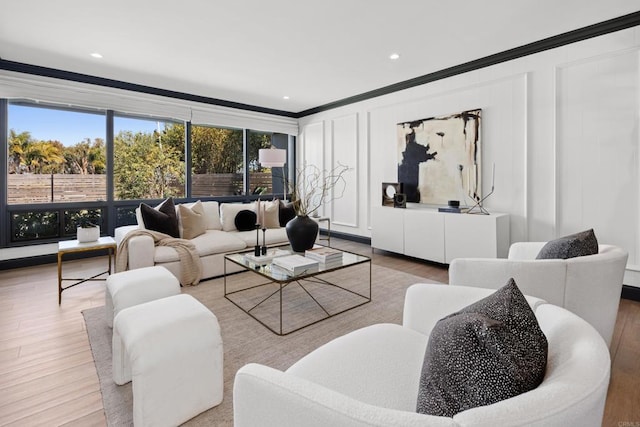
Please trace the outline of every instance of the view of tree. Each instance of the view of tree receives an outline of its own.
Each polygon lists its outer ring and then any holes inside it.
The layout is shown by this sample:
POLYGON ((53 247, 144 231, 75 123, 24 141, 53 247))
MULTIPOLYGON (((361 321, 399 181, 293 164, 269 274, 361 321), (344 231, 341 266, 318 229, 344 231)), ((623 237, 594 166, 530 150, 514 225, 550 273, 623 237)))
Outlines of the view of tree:
MULTIPOLYGON (((166 123, 163 131, 143 132, 121 131, 114 139, 114 186, 116 199, 150 199, 184 195, 185 169, 185 125, 177 123, 166 123)), ((106 144, 102 138, 85 139, 72 146, 65 146, 58 141, 42 141, 33 138, 29 132, 18 133, 11 128, 9 137, 8 158, 8 173, 13 174, 71 174, 86 175, 106 173, 106 144)), ((196 175, 214 174, 242 174, 244 169, 243 130, 192 125, 191 142, 192 173, 196 175)), ((258 149, 271 147, 271 138, 269 133, 249 132, 248 144, 249 172, 263 172, 264 168, 258 163, 258 149)))
POLYGON ((65 162, 66 160, 65 172, 75 174, 102 174, 106 172, 106 151, 104 139, 96 138, 92 143, 88 138, 83 141, 73 146, 66 148, 64 152, 65 162))
POLYGON ((114 185, 117 199, 131 199, 160 198, 172 196, 181 196, 178 189, 184 184, 184 168, 183 153, 177 151, 172 141, 164 138, 164 134, 123 131, 114 137, 114 185))
POLYGON ((18 134, 12 128, 9 135, 8 170, 10 174, 32 173, 37 174, 66 173, 89 174, 104 174, 106 169, 106 153, 104 140, 97 138, 92 142, 88 139, 70 147, 66 147, 58 141, 43 141, 33 139, 30 133, 25 131, 18 134))
POLYGON ((198 126, 192 126, 192 170, 194 174, 238 173, 242 173, 243 167, 243 156, 242 131, 238 130, 198 126))
POLYGON ((33 141, 29 132, 23 132, 18 134, 11 128, 9 138, 9 142, 8 169, 9 173, 21 173, 27 169, 27 164, 25 155, 33 141))
POLYGON ((65 159, 63 155, 64 147, 59 141, 38 141, 31 144, 25 154, 26 161, 28 168, 31 172, 43 174, 58 173, 64 168, 65 159))

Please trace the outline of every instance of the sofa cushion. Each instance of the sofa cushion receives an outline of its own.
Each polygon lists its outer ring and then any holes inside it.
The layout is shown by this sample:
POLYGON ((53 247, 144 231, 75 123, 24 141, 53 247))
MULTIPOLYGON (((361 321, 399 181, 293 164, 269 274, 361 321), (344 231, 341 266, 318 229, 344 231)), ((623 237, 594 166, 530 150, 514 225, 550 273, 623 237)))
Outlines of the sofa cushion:
POLYGON ((565 259, 596 254, 598 253, 598 243, 593 228, 589 230, 566 236, 547 242, 541 249, 536 258, 537 259, 565 259))
POLYGON ((548 343, 531 308, 513 280, 511 278, 506 285, 492 294, 440 320, 431 332, 422 370, 417 405, 417 412, 426 414, 451 417, 458 413, 475 407, 493 404, 536 388, 544 378, 546 367, 548 343))
POLYGON ((157 231, 176 238, 180 237, 178 221, 176 210, 173 200, 170 196, 155 208, 153 208, 144 203, 140 203, 140 210, 144 225, 146 229, 157 231))
POLYGON ((291 203, 286 203, 286 204, 282 201, 280 201, 279 206, 279 223, 281 227, 285 227, 288 222, 293 219, 296 215, 294 207, 291 203))
POLYGON ((197 201, 190 207, 183 204, 178 205, 179 211, 179 220, 181 231, 181 235, 183 239, 192 239, 202 234, 206 231, 206 224, 205 215, 201 201, 197 201))
MULTIPOLYGON (((207 230, 204 234, 197 236, 189 241, 195 246, 200 257, 236 251, 240 251, 246 248, 246 243, 234 235, 238 233, 229 233, 218 230, 207 230)), ((174 248, 165 246, 158 246, 155 248, 154 263, 166 263, 179 261, 178 253, 174 248)))
MULTIPOLYGON (((266 246, 288 242, 285 228, 281 227, 273 229, 266 229, 265 234, 265 242, 266 246)), ((256 230, 242 232, 238 231, 228 233, 238 239, 243 241, 248 246, 253 247, 256 243, 256 230)), ((259 232, 259 244, 262 245, 263 241, 263 233, 261 229, 259 232)))
POLYGON ((236 231, 237 229, 235 225, 235 218, 238 213, 243 210, 251 210, 255 212, 255 207, 254 203, 249 204, 235 203, 220 203, 220 213, 223 231, 236 231))

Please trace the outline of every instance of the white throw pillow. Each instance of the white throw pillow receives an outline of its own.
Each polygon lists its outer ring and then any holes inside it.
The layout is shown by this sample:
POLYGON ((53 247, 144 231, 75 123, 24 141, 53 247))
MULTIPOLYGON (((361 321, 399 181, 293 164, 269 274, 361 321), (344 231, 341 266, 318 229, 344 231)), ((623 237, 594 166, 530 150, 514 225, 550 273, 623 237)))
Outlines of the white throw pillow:
POLYGON ((139 205, 135 210, 136 217, 137 223, 139 228, 143 230, 146 229, 143 218, 142 217, 141 211, 139 205))
POLYGON ((202 202, 206 223, 206 228, 210 230, 222 230, 222 225, 220 217, 219 209, 219 205, 217 201, 206 201, 202 202))
POLYGON ((220 211, 222 226, 222 231, 236 231, 235 220, 236 215, 242 210, 250 210, 255 212, 255 204, 253 203, 248 204, 236 203, 220 203, 220 211))

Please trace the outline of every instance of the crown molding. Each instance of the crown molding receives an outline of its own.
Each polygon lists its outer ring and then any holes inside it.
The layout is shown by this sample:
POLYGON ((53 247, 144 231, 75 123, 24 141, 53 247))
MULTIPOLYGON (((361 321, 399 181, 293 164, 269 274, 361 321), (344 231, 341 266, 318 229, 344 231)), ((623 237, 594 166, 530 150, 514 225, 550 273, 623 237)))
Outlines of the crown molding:
POLYGON ((640 25, 640 11, 616 18, 551 37, 535 42, 441 70, 380 88, 299 112, 295 117, 299 118, 385 95, 472 71, 566 45, 640 25))
POLYGON ((483 68, 566 45, 640 25, 640 11, 625 15, 518 47, 404 81, 298 112, 285 111, 192 94, 164 89, 68 71, 12 61, 0 58, 0 69, 23 73, 114 88, 219 106, 298 119, 310 115, 370 99, 483 68))

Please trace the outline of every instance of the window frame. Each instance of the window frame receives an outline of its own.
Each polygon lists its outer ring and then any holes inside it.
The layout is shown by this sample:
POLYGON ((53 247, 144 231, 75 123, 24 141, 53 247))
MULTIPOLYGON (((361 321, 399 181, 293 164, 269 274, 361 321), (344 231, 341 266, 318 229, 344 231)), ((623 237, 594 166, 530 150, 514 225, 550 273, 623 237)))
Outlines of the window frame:
MULTIPOLYGON (((195 126, 202 126, 241 130, 243 135, 243 195, 192 197, 191 148, 191 132, 192 122, 149 115, 124 113, 115 110, 61 105, 18 99, 0 98, 0 144, 4 147, 0 152, 0 173, 3 178, 0 187, 0 226, 4 231, 0 236, 0 248, 8 248, 52 243, 75 238, 64 235, 64 210, 93 209, 102 209, 103 214, 102 221, 104 228, 101 233, 113 236, 115 228, 126 224, 118 223, 118 211, 122 209, 134 209, 142 202, 152 205, 160 203, 163 199, 114 200, 114 121, 116 117, 135 118, 185 124, 185 151, 184 156, 185 184, 185 197, 175 198, 177 203, 190 202, 197 200, 214 200, 220 202, 248 202, 267 197, 277 197, 278 194, 251 195, 249 188, 248 139, 249 128, 234 128, 209 124, 195 124, 195 126), (107 190, 106 201, 74 202, 60 202, 32 204, 8 204, 7 197, 9 117, 9 104, 33 106, 86 113, 105 114, 106 121, 105 128, 107 190), (21 212, 41 212, 44 211, 58 211, 58 237, 16 241, 12 240, 11 219, 13 214, 21 212)), ((287 135, 289 139, 288 148, 288 160, 285 175, 294 176, 295 154, 295 135, 279 134, 275 132, 255 131, 275 135, 287 135)))

